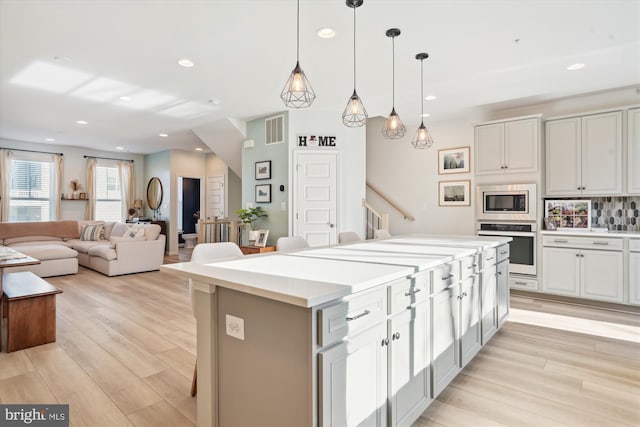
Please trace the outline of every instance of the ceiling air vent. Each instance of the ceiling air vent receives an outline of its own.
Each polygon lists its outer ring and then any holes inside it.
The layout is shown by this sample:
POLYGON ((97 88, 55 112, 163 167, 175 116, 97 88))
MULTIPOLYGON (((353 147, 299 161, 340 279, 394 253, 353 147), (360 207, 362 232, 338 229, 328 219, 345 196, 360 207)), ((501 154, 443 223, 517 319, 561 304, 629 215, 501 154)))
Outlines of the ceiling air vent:
POLYGON ((266 119, 265 120, 265 144, 267 145, 280 143, 284 142, 284 115, 280 115, 266 119))

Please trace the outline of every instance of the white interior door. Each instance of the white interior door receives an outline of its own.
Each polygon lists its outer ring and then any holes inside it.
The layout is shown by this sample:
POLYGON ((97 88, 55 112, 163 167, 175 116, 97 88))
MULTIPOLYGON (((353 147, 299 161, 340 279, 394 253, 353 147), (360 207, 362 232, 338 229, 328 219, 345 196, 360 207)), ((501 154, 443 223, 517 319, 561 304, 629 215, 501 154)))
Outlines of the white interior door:
POLYGON ((213 220, 215 217, 222 218, 226 217, 225 196, 225 175, 218 175, 216 176, 210 176, 206 178, 206 219, 213 220))
POLYGON ((338 152, 313 153, 307 152, 295 152, 294 157, 296 168, 294 187, 294 234, 305 238, 310 246, 322 246, 337 243, 337 163, 338 152))

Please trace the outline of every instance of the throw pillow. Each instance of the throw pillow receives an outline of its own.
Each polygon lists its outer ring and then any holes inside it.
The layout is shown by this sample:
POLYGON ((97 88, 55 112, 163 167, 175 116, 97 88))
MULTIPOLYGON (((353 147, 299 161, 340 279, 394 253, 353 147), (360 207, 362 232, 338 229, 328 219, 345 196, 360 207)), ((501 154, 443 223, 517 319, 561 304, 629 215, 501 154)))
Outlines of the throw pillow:
POLYGON ((139 238, 144 237, 144 235, 145 231, 143 227, 137 226, 132 226, 134 227, 129 227, 124 233, 121 237, 130 238, 139 238))
POLYGON ((96 241, 104 239, 104 226, 101 224, 97 224, 95 225, 85 225, 82 230, 80 237, 80 241, 96 241))
POLYGON ((115 249, 118 242, 127 242, 140 241, 144 241, 144 237, 142 234, 141 236, 135 237, 122 237, 112 236, 110 240, 110 248, 115 249))

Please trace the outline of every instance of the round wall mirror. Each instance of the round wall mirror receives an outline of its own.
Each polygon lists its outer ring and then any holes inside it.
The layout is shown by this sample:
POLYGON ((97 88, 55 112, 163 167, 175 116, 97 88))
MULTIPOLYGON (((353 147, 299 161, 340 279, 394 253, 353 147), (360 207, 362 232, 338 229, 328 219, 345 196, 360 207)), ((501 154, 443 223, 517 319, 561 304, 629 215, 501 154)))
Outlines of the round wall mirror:
POLYGON ((153 210, 158 210, 161 205, 163 198, 163 189, 161 181, 158 177, 152 177, 149 181, 147 188, 147 203, 149 208, 153 210))

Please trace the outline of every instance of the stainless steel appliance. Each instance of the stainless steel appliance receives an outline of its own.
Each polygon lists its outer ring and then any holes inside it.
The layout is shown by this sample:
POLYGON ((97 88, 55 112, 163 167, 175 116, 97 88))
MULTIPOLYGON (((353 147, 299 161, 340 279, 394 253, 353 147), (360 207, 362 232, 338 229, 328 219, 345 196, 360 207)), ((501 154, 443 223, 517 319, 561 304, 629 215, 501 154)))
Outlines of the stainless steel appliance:
POLYGON ((537 214, 536 209, 537 205, 536 184, 516 184, 512 185, 483 185, 477 187, 477 210, 476 215, 478 221, 530 221, 535 222, 537 214))
POLYGON ((509 243, 510 247, 510 273, 523 274, 525 275, 536 276, 537 272, 537 258, 536 253, 537 249, 536 242, 536 223, 489 223, 479 222, 477 225, 477 234, 481 236, 503 236, 512 237, 513 240, 509 243))

